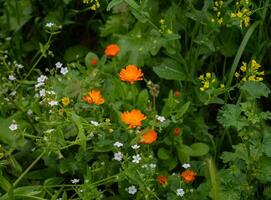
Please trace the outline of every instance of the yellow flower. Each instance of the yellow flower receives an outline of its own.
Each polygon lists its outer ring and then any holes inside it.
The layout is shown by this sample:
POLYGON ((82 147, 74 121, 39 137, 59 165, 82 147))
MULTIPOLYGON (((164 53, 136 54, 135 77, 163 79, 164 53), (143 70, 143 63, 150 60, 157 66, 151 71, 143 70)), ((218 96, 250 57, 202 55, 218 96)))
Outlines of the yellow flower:
POLYGON ((67 97, 63 97, 61 101, 63 102, 61 103, 65 106, 68 106, 70 103, 70 99, 67 97))
POLYGON ((226 86, 224 84, 220 84, 220 88, 222 89, 226 86))
POLYGON ((247 66, 248 65, 244 62, 241 63, 243 64, 240 69, 242 72, 246 72, 247 66))
POLYGON ((120 72, 119 75, 121 80, 124 81, 128 82, 132 84, 135 84, 133 83, 139 80, 143 80, 142 76, 144 75, 138 67, 134 65, 128 65, 128 67, 127 65, 125 69, 124 67, 120 72))
POLYGON ((206 73, 206 78, 209 79, 211 78, 211 73, 209 72, 206 73))
POLYGON ((235 76, 237 79, 240 75, 238 72, 235 72, 235 76))
POLYGON ((165 19, 160 19, 159 23, 162 24, 166 23, 165 22, 165 19))
POLYGON ((129 112, 128 111, 121 113, 121 119, 125 124, 129 125, 129 128, 135 128, 139 126, 142 126, 141 120, 142 121, 147 118, 146 117, 145 115, 140 112, 142 111, 135 109, 134 109, 129 112))
POLYGON ((87 95, 83 98, 83 100, 90 104, 94 104, 99 105, 104 103, 104 98, 102 96, 100 91, 98 90, 92 90, 90 91, 89 91, 87 95))

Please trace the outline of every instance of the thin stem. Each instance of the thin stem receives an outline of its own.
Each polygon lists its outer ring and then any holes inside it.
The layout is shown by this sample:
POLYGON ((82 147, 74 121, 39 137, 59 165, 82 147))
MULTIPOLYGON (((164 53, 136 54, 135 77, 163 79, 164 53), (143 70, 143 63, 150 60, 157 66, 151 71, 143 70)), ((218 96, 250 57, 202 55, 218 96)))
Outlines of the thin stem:
POLYGON ((17 180, 13 183, 13 187, 15 187, 23 178, 32 168, 41 158, 45 153, 45 151, 44 151, 30 164, 32 165, 28 165, 30 166, 21 174, 19 178, 17 178, 17 180))

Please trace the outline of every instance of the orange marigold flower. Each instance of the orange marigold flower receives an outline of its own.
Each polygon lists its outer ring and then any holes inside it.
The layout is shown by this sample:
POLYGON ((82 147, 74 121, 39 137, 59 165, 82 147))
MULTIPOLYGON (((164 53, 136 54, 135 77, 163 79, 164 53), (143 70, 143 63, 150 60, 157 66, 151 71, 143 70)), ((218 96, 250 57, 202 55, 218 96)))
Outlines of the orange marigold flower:
POLYGON ((197 173, 191 170, 185 170, 185 171, 181 173, 181 176, 182 178, 185 183, 190 183, 194 181, 196 176, 197 176, 197 173))
POLYGON ((143 80, 142 76, 144 75, 138 67, 134 65, 129 65, 127 66, 125 67, 127 68, 123 68, 120 72, 119 75, 121 80, 124 81, 128 82, 132 84, 136 81, 141 80, 143 80))
POLYGON ((174 127, 174 132, 175 136, 176 136, 180 135, 181 131, 182 130, 178 127, 176 127, 175 129, 174 127))
POLYGON ((176 90, 174 93, 175 97, 179 97, 181 95, 180 91, 176 90))
POLYGON ((162 185, 166 185, 168 181, 166 176, 160 175, 158 176, 157 177, 157 182, 162 185))
POLYGON ((142 125, 141 121, 145 119, 146 119, 145 115, 140 112, 142 111, 135 109, 134 109, 129 112, 128 111, 121 113, 121 119, 124 123, 129 125, 129 128, 135 128, 139 126, 143 126, 142 125))
POLYGON ((118 45, 116 44, 111 44, 107 46, 105 50, 105 55, 108 57, 112 58, 116 56, 117 56, 118 52, 119 54, 120 49, 118 45))
POLYGON ((98 61, 96 58, 92 58, 90 62, 92 66, 93 65, 97 65, 98 61))
POLYGON ((104 103, 104 98, 102 96, 100 91, 98 90, 92 90, 90 91, 89 91, 85 97, 84 96, 83 100, 90 104, 94 104, 99 105, 104 103))
POLYGON ((157 140, 157 132, 154 131, 154 130, 150 130, 148 131, 141 136, 140 142, 144 144, 150 144, 157 140))

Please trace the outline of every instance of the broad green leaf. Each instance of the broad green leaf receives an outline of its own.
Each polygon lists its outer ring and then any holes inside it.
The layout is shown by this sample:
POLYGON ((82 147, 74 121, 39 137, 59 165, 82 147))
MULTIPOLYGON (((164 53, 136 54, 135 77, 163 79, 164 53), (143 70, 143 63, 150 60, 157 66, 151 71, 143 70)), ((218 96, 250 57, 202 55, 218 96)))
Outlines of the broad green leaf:
POLYGON ((192 148, 184 144, 181 144, 176 147, 177 148, 179 161, 182 163, 186 163, 190 162, 190 156, 191 156, 193 152, 192 148))
POLYGON ((170 151, 162 147, 163 148, 159 148, 158 151, 158 157, 163 160, 168 160, 172 158, 170 155, 171 155, 170 151))
POLYGON ((241 91, 242 91, 249 96, 249 97, 254 99, 262 97, 262 96, 267 97, 269 96, 270 90, 264 83, 256 81, 246 81, 241 87, 241 91))
POLYGON ((180 118, 186 113, 189 108, 190 104, 190 101, 186 102, 180 109, 181 110, 177 110, 176 118, 180 118))
POLYGON ((163 63, 158 66, 154 67, 153 69, 156 74, 161 78, 163 78, 169 80, 187 80, 187 76, 184 71, 185 70, 184 66, 180 63, 172 59, 166 58, 163 63))
POLYGON ((207 144, 203 143, 194 143, 190 146, 192 150, 192 156, 201 156, 206 155, 209 151, 209 146, 207 144))
POLYGON ((88 53, 89 49, 86 47, 81 45, 78 45, 70 47, 64 52, 64 59, 66 62, 70 62, 75 61, 81 59, 88 53))

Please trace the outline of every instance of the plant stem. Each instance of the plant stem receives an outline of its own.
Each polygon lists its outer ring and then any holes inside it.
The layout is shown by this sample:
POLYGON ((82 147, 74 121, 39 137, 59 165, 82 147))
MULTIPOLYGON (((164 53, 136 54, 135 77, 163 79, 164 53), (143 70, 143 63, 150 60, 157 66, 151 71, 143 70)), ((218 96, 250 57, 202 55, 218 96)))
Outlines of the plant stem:
POLYGON ((30 164, 32 165, 29 165, 27 169, 21 174, 13 184, 13 187, 17 187, 16 186, 23 178, 32 168, 41 158, 45 153, 45 151, 44 151, 30 164))

